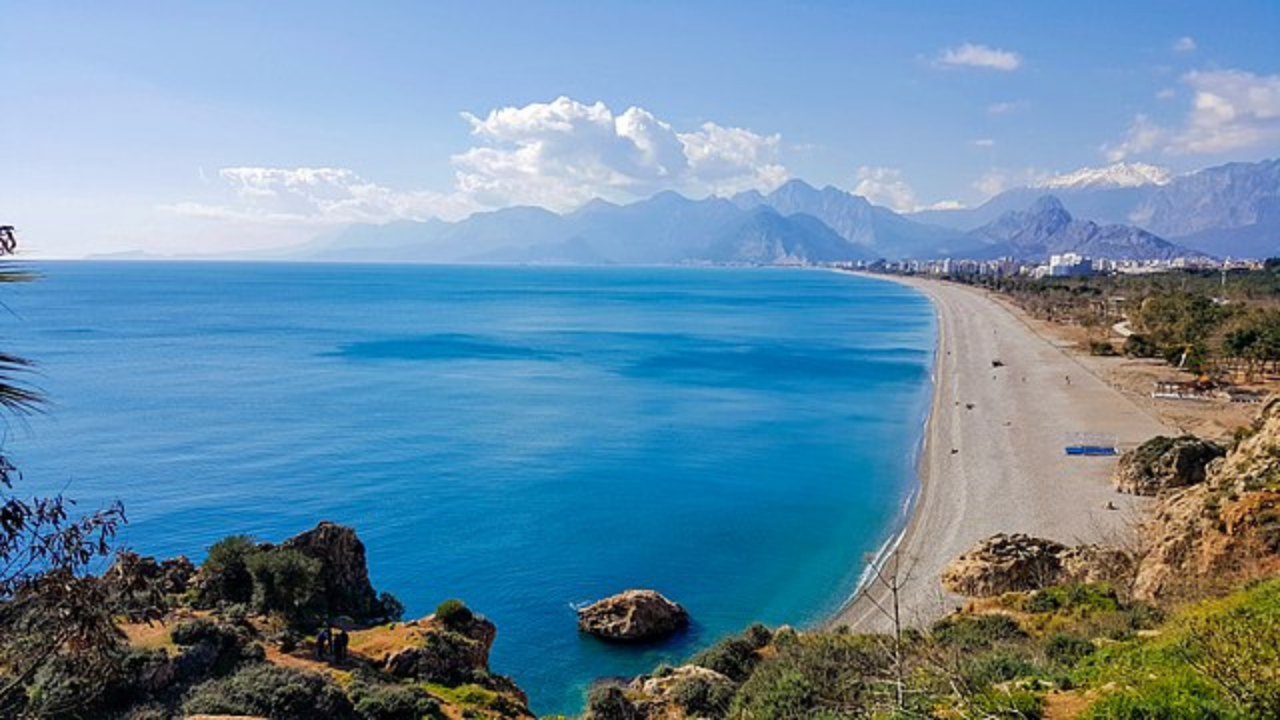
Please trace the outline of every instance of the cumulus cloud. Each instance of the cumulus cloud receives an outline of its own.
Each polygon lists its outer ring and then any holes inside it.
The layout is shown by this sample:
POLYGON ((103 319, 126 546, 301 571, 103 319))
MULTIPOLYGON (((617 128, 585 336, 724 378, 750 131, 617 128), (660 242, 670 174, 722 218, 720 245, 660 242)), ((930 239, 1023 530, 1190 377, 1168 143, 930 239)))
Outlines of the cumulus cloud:
POLYGON ((868 166, 859 166, 855 173, 857 181, 852 193, 862 196, 874 204, 886 207, 901 213, 931 210, 955 209, 963 206, 957 201, 947 200, 927 205, 918 204, 916 193, 906 180, 904 173, 899 168, 868 166))
POLYGON ((1244 70, 1190 71, 1181 80, 1191 91, 1191 105, 1179 126, 1167 127, 1156 124, 1144 115, 1136 116, 1122 141, 1102 147, 1105 156, 1112 162, 1147 153, 1157 152, 1170 155, 1215 154, 1280 145, 1280 75, 1261 76, 1244 70))
POLYGON ((1174 52, 1185 53, 1192 52, 1197 49, 1197 43, 1191 36, 1184 36, 1179 38, 1172 43, 1171 47, 1174 52))
POLYGON ((991 138, 979 138, 971 142, 976 147, 987 149, 996 146, 996 141, 991 138))
POLYGON ((896 168, 865 166, 859 166, 856 171, 857 183, 853 189, 853 193, 864 197, 872 203, 890 208, 898 212, 908 212, 916 209, 916 197, 913 189, 908 185, 901 170, 896 168))
POLYGON ((1132 156, 1144 154, 1157 147, 1167 137, 1167 131, 1154 123, 1146 115, 1140 114, 1134 118, 1124 138, 1118 144, 1104 146, 1103 150, 1108 162, 1120 162, 1132 156))
POLYGON ((457 183, 451 191, 399 190, 380 185, 344 168, 312 168, 232 167, 218 172, 228 196, 218 203, 181 202, 164 209, 187 216, 273 223, 340 224, 428 218, 458 219, 481 209, 527 204, 564 212, 597 197, 625 203, 669 188, 689 195, 728 194, 748 189, 771 190, 789 178, 778 158, 782 138, 709 122, 683 133, 643 108, 631 107, 618 114, 600 102, 589 105, 562 96, 552 102, 494 109, 482 117, 464 112, 474 142, 472 147, 451 157, 457 183))
POLYGON ((1008 72, 1015 70, 1022 64, 1022 58, 1017 52, 993 48, 979 44, 965 43, 960 46, 944 49, 937 59, 940 64, 951 66, 963 66, 989 69, 1008 72))
POLYGON ((1050 177, 1050 173, 1041 169, 1030 167, 1022 168, 991 168, 974 181, 973 186, 984 198, 988 198, 1011 188, 1029 186, 1039 183, 1050 177))
POLYGON ((680 132, 642 108, 632 107, 616 114, 601 102, 589 106, 563 96, 552 102, 492 110, 483 118, 465 113, 473 134, 482 144, 452 158, 458 170, 458 188, 486 205, 535 204, 558 210, 569 209, 597 196, 623 202, 670 188, 693 195, 724 194, 748 189, 771 190, 787 179, 787 172, 778 161, 780 137, 708 122, 692 132, 680 132))

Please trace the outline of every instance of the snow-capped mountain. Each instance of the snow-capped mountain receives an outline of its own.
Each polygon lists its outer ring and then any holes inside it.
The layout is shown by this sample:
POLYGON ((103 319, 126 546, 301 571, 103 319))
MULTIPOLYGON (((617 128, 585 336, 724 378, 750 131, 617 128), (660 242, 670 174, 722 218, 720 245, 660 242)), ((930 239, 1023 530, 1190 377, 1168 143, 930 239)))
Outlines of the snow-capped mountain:
POLYGON ((1143 163, 1118 163, 1103 167, 1087 167, 1068 173, 1055 176, 1033 185, 1033 187, 1049 190, 1075 189, 1128 188, 1166 185, 1174 179, 1174 173, 1166 168, 1143 163))

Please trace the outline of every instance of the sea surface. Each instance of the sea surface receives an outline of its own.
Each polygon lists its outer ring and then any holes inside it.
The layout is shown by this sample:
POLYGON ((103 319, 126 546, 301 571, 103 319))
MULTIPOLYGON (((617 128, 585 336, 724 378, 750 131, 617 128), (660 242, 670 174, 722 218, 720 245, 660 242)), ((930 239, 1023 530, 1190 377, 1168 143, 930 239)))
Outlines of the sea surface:
POLYGON ((8 424, 3 445, 34 490, 65 491, 87 511, 118 497, 130 517, 122 540, 145 555, 202 557, 208 545, 233 532, 276 542, 326 519, 355 526, 367 546, 373 584, 402 598, 412 617, 427 614, 442 600, 457 596, 498 624, 491 667, 515 678, 539 713, 577 712, 593 677, 632 675, 684 657, 751 622, 813 624, 839 608, 858 582, 865 559, 892 533, 915 486, 914 465, 929 400, 934 321, 926 298, 894 283, 813 270, 463 267, 195 263, 39 263, 40 282, 0 288, 8 313, 0 322, 0 347, 40 362, 32 381, 52 398, 46 413, 8 424), (667 643, 635 648, 606 644, 576 633, 574 606, 632 587, 656 588, 689 608, 695 625, 667 643))

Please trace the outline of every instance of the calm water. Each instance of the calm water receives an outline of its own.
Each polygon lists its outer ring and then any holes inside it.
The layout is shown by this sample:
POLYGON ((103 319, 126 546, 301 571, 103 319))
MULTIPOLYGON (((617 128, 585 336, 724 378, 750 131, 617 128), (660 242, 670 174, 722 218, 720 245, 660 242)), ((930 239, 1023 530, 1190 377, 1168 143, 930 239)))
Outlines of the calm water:
POLYGON ((934 327, 926 299, 894 284, 815 271, 694 269, 562 269, 212 264, 49 263, 42 282, 3 290, 11 315, 4 320, 3 346, 40 361, 38 384, 54 398, 50 414, 10 427, 6 446, 33 485, 65 490, 86 508, 116 497, 126 501, 131 521, 124 539, 143 554, 202 556, 207 545, 234 531, 276 541, 327 519, 356 526, 368 547, 374 585, 397 594, 416 616, 457 595, 499 626, 491 667, 516 678, 539 712, 576 712, 591 677, 633 674, 676 659, 752 622, 805 624, 835 610, 855 585, 861 562, 891 531, 913 483, 912 464, 926 407, 934 327), (630 587, 654 587, 689 607, 696 624, 687 634, 655 648, 620 648, 577 636, 572 606, 630 587))

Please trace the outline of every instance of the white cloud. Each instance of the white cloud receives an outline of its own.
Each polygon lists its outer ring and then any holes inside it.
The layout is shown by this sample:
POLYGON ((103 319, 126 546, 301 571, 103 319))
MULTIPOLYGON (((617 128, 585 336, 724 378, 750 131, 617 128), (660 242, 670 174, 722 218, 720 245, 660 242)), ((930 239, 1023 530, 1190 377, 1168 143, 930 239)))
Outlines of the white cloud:
POLYGON ((891 208, 898 212, 910 212, 916 208, 916 197, 914 191, 908 184, 900 169, 885 167, 861 166, 856 169, 857 182, 852 193, 865 197, 871 203, 891 208))
POLYGON ((1049 172, 1032 167, 1022 168, 991 168, 974 181, 973 186, 985 199, 1015 187, 1031 186, 1043 181, 1051 176, 1049 172))
POLYGON ((1011 113, 1020 110, 1026 106, 1025 101, 1004 101, 993 103, 987 107, 987 113, 991 115, 1002 115, 1011 113))
POLYGON ((1165 100, 1175 99, 1177 93, 1174 88, 1164 88, 1158 91, 1155 94, 1156 99, 1165 100))
POLYGON ((1169 152, 1176 154, 1194 154, 1217 153, 1260 146, 1280 140, 1280 75, 1260 76, 1239 69, 1189 73, 1182 79, 1194 92, 1193 105, 1183 129, 1176 134, 1169 145, 1169 152))
POLYGON ((463 197, 426 191, 397 191, 363 179, 351 170, 338 168, 307 168, 230 167, 221 169, 218 173, 229 195, 220 204, 184 202, 163 206, 162 210, 189 217, 275 224, 306 224, 313 225, 385 222, 396 219, 424 219, 435 216, 457 217, 474 209, 463 197))
POLYGON ((554 101, 492 110, 482 118, 465 112, 475 142, 472 147, 451 157, 457 183, 451 191, 397 190, 366 180, 347 168, 228 167, 219 172, 225 194, 219 203, 182 202, 163 208, 185 216, 280 224, 339 224, 429 218, 457 219, 481 209, 528 203, 563 212, 598 197, 621 202, 643 198, 669 188, 689 195, 728 194, 748 189, 771 190, 789 178, 778 158, 782 138, 709 122, 683 133, 642 108, 632 107, 618 114, 600 102, 588 106, 563 96, 554 101))
POLYGON ((770 190, 787 180, 787 172, 777 161, 781 137, 706 122, 696 131, 680 133, 642 108, 632 107, 617 115, 601 102, 588 106, 563 96, 552 102, 492 110, 484 119, 467 114, 474 135, 484 143, 452 158, 458 170, 458 188, 484 205, 533 204, 564 211, 597 196, 618 201, 637 199, 666 188, 693 195, 724 194, 747 189, 770 190))
POLYGON ((1191 36, 1184 36, 1179 38, 1172 43, 1171 48, 1174 52, 1184 53, 1196 51, 1197 47, 1196 41, 1191 36))
POLYGON ((1109 163, 1120 162, 1132 156, 1147 153, 1163 142, 1167 135, 1167 131, 1154 123, 1145 115, 1140 114, 1135 117, 1128 130, 1124 139, 1119 144, 1103 146, 1103 152, 1109 163))
POLYGON ((997 70, 1006 72, 1016 70, 1021 64, 1023 58, 1016 52, 993 48, 979 44, 966 43, 959 46, 945 49, 938 58, 938 62, 945 65, 976 67, 997 70))
POLYGON ((944 200, 928 205, 917 207, 917 210, 952 210, 963 209, 967 206, 960 201, 952 200, 944 200))
POLYGON ((898 168, 867 166, 859 166, 855 174, 857 181, 852 193, 862 196, 874 204, 889 208, 901 213, 929 210, 955 209, 963 206, 958 201, 946 200, 928 205, 918 204, 916 193, 906 180, 902 171, 898 168))
POLYGON ((987 149, 996 146, 996 141, 991 138, 979 138, 971 142, 976 147, 987 149))
POLYGON ((1182 82, 1192 90, 1191 105, 1179 127, 1164 127, 1141 115, 1136 116, 1122 142, 1102 147, 1109 161, 1115 162, 1136 155, 1157 152, 1170 155, 1213 154, 1280 146, 1280 75, 1261 76, 1244 70, 1192 71, 1182 77, 1182 82))

